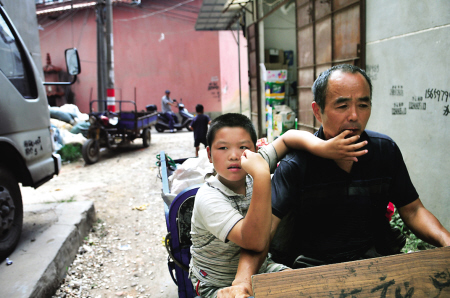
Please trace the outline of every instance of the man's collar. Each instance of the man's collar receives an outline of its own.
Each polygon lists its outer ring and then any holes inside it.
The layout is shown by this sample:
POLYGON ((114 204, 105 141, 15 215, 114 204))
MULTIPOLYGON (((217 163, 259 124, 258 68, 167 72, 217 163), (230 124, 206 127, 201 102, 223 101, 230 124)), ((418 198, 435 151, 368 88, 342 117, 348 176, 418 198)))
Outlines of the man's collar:
POLYGON ((316 136, 321 139, 324 140, 325 140, 325 138, 323 130, 323 126, 322 125, 316 133, 315 132, 315 136, 316 136))

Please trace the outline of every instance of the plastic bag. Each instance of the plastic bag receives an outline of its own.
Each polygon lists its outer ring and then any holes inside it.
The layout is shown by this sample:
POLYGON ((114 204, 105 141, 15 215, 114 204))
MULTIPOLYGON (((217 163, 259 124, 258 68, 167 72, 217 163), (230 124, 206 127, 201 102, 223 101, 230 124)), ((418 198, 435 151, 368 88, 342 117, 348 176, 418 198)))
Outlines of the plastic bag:
POLYGON ((207 154, 206 149, 204 149, 199 151, 199 158, 191 158, 187 159, 184 163, 177 167, 174 173, 169 177, 169 181, 170 189, 172 194, 178 194, 186 188, 195 185, 204 183, 204 178, 206 174, 213 172, 213 165, 209 161, 207 154))

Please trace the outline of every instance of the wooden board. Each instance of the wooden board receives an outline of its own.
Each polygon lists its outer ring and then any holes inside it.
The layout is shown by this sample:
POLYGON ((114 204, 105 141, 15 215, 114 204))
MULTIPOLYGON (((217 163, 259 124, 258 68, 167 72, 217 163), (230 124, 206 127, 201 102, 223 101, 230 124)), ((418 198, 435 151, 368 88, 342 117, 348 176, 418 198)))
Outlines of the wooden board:
POLYGON ((405 254, 336 264, 267 274, 253 275, 252 280, 253 290, 255 298, 266 297, 370 297, 393 297, 397 298, 416 297, 450 297, 450 247, 405 254))

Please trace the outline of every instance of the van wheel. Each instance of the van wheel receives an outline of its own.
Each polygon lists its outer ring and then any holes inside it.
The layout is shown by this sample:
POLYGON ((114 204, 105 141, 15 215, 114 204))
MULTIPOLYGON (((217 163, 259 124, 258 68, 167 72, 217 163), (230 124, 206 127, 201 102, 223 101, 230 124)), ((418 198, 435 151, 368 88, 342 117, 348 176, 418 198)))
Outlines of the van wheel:
POLYGON ((100 153, 99 142, 93 139, 89 139, 83 144, 82 149, 82 154, 84 161, 85 159, 86 164, 92 164, 96 163, 99 159, 100 153))
POLYGON ((0 167, 0 261, 2 261, 13 252, 19 241, 22 229, 23 221, 23 208, 22 199, 18 183, 11 172, 5 169, 0 167))
POLYGON ((148 147, 150 146, 151 136, 151 132, 149 128, 145 128, 142 133, 143 145, 144 147, 148 147))

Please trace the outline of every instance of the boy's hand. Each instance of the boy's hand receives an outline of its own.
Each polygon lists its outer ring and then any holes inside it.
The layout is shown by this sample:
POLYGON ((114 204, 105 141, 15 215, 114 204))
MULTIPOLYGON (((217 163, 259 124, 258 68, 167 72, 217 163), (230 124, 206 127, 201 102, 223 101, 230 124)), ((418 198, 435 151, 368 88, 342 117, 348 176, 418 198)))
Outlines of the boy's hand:
POLYGON ((233 282, 232 286, 220 289, 217 296, 219 298, 243 298, 248 297, 253 294, 252 293, 252 289, 251 284, 247 283, 237 283, 233 282))
POLYGON ((366 145, 367 141, 356 143, 360 137, 358 135, 346 138, 351 132, 350 130, 345 130, 337 136, 333 138, 326 141, 325 142, 322 148, 323 157, 331 159, 337 159, 348 160, 357 162, 358 161, 357 157, 367 154, 368 150, 364 150, 356 151, 366 145))
POLYGON ((270 174, 269 166, 262 156, 258 153, 253 152, 249 150, 245 150, 242 154, 241 159, 241 167, 249 174, 253 177, 258 174, 266 172, 270 174))

